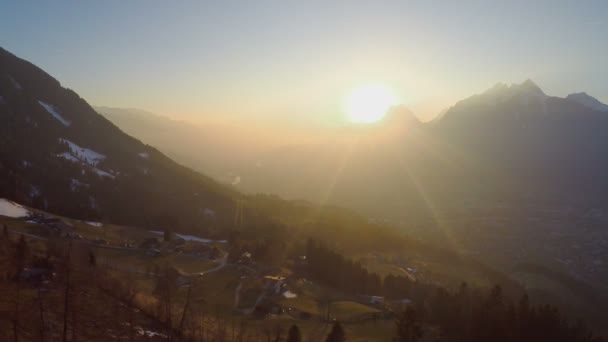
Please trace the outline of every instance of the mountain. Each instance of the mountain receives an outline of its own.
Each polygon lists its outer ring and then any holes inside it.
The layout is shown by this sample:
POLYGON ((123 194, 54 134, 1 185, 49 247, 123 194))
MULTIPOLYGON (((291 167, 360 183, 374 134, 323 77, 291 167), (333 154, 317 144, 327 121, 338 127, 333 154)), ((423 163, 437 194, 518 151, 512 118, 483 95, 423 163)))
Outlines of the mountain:
POLYGON ((95 107, 95 110, 127 133, 149 144, 157 147, 174 160, 197 170, 203 171, 222 183, 229 184, 234 183, 238 176, 234 171, 239 169, 244 164, 249 163, 254 164, 250 156, 258 154, 263 150, 265 144, 257 139, 261 135, 251 131, 243 132, 228 125, 201 125, 172 119, 137 109, 127 109, 107 107, 95 107))
POLYGON ((548 95, 530 79, 518 84, 499 83, 483 92, 460 101, 444 111, 440 117, 426 124, 421 123, 404 107, 393 108, 382 124, 349 130, 315 133, 321 138, 303 142, 278 139, 254 148, 252 139, 242 138, 256 135, 213 125, 199 126, 150 115, 136 115, 130 110, 99 108, 99 112, 135 136, 158 147, 181 162, 199 170, 209 170, 214 177, 228 183, 236 183, 241 190, 249 192, 272 192, 288 198, 300 198, 349 206, 373 216, 387 217, 402 211, 396 201, 416 207, 427 205, 420 194, 420 186, 437 201, 448 204, 460 197, 487 195, 494 199, 515 198, 536 189, 534 196, 555 197, 562 201, 565 188, 571 200, 586 200, 601 199, 603 187, 608 185, 600 175, 608 169, 602 152, 608 141, 606 130, 608 116, 590 96, 570 96, 563 98, 548 95))
MULTIPOLYGON (((215 125, 192 125, 133 110, 98 109, 136 137, 159 146, 160 151, 132 137, 97 112, 73 91, 62 87, 59 82, 35 66, 0 49, 0 198, 75 218, 159 229, 170 227, 183 232, 210 235, 238 229, 240 238, 260 247, 260 240, 266 240, 268 250, 282 255, 291 244, 313 236, 359 256, 379 251, 409 253, 408 260, 419 260, 431 280, 449 269, 449 279, 475 279, 484 282, 503 271, 531 291, 560 298, 571 296, 572 279, 592 284, 603 294, 608 283, 606 244, 608 240, 607 178, 608 115, 585 102, 547 95, 531 79, 516 85, 499 84, 486 91, 458 102, 430 124, 419 123, 406 108, 394 108, 383 123, 319 130, 313 138, 294 137, 290 129, 267 130, 215 125), (268 192, 325 203, 342 204, 361 211, 364 215, 358 216, 349 211, 261 195, 243 196, 234 187, 251 192, 268 192), (479 258, 498 269, 469 273, 475 266, 453 269, 454 255, 479 258), (175 153, 179 161, 199 169, 206 167, 235 186, 222 185, 173 161, 163 153, 175 153), (416 242, 404 238, 394 225, 416 237, 416 242), (255 229, 234 226, 237 220, 255 229), (568 291, 548 291, 566 286, 568 291), (543 267, 526 267, 527 262, 543 267)), ((573 302, 589 303, 579 291, 575 289, 573 302)))
POLYGON ((608 115, 602 110, 604 105, 585 93, 571 94, 566 99, 548 95, 530 79, 518 84, 499 83, 483 92, 460 101, 443 112, 441 117, 426 124, 421 123, 405 108, 394 108, 381 125, 362 128, 357 131, 316 133, 326 138, 303 142, 277 140, 269 142, 262 148, 252 148, 253 143, 240 137, 252 135, 244 132, 220 136, 213 133, 230 131, 213 125, 201 126, 165 119, 161 125, 158 116, 134 116, 126 111, 103 109, 98 110, 134 135, 157 146, 180 161, 197 169, 211 170, 214 177, 231 184, 237 178, 241 190, 252 192, 271 192, 290 198, 299 198, 350 206, 374 216, 386 216, 399 211, 398 205, 388 207, 386 203, 407 202, 411 205, 423 204, 419 189, 422 184, 426 192, 441 201, 450 202, 461 196, 486 194, 495 199, 529 194, 535 188, 534 196, 551 197, 564 200, 563 192, 568 193, 568 200, 601 200, 602 190, 608 183, 602 175, 608 168, 603 152, 608 143, 608 115), (395 192, 395 184, 399 184, 400 192, 395 192))
POLYGON ((479 95, 473 96, 454 105, 432 129, 431 134, 453 147, 464 151, 475 159, 480 168, 490 166, 509 186, 518 185, 517 190, 536 188, 544 190, 538 193, 558 195, 563 199, 564 192, 572 199, 576 197, 591 200, 596 196, 603 197, 603 191, 608 184, 601 175, 608 171, 608 161, 604 153, 608 143, 608 114, 589 105, 588 97, 577 96, 565 98, 548 96, 529 79, 520 85, 498 85, 479 95))
MULTIPOLYGON (((406 107, 394 107, 383 121, 374 125, 318 128, 308 131, 306 127, 283 126, 264 128, 245 125, 238 127, 217 123, 197 124, 173 120, 150 113, 128 109, 97 107, 98 112, 129 133, 155 146, 176 160, 198 170, 203 170, 224 183, 234 184, 238 189, 251 193, 273 193, 291 199, 304 199, 319 203, 345 204, 358 209, 362 208, 351 202, 362 199, 352 193, 358 189, 382 188, 382 178, 374 179, 355 177, 347 177, 349 170, 360 169, 362 174, 371 175, 387 171, 375 170, 376 167, 385 168, 385 162, 376 159, 386 157, 397 161, 389 155, 395 150, 377 151, 388 144, 398 145, 409 138, 406 133, 420 129, 421 123, 406 107), (352 166, 345 170, 344 177, 334 178, 346 155, 350 155, 349 162, 352 166), (350 153, 354 142, 359 145, 355 154, 350 153), (332 187, 337 191, 328 191, 332 187)), ((398 172, 398 166, 391 169, 398 172)), ((391 186, 388 191, 395 192, 391 186)))
MULTIPOLYGON (((179 129, 169 125, 162 136, 168 140, 164 143, 145 131, 153 117, 139 117, 129 124, 132 134, 142 139, 146 136, 165 152, 173 151, 193 154, 179 161, 195 168, 204 161, 215 165, 208 169, 239 177, 238 189, 252 193, 265 192, 322 203, 332 203, 352 208, 379 222, 397 226, 415 236, 430 241, 442 241, 510 270, 520 262, 534 260, 596 284, 606 284, 608 273, 600 267, 608 258, 604 252, 608 234, 605 228, 608 221, 608 177, 608 159, 605 152, 608 147, 608 114, 569 98, 548 95, 530 79, 518 84, 500 83, 485 91, 462 100, 442 112, 442 116, 426 124, 413 119, 405 108, 396 108, 383 124, 318 133, 322 138, 310 141, 271 142, 262 149, 252 150, 244 141, 234 140, 230 151, 248 152, 231 165, 207 156, 232 137, 221 139, 207 132, 222 131, 212 125, 198 127, 182 122, 179 129), (204 138, 204 143, 189 146, 179 142, 185 131, 204 138), (567 239, 575 247, 561 248, 567 239), (538 249, 538 245, 547 245, 547 249, 538 249)), ((114 122, 121 126, 127 116, 117 115, 114 122)))
POLYGON ((584 92, 570 94, 565 98, 571 101, 576 102, 585 106, 592 109, 605 112, 608 112, 608 105, 605 104, 593 97, 584 92))
POLYGON ((34 65, 0 48, 0 196, 59 214, 78 218, 100 220, 138 226, 159 226, 180 223, 184 231, 202 227, 216 228, 228 223, 234 212, 234 199, 239 196, 235 191, 174 162, 156 149, 126 134, 96 111, 72 90, 62 87, 58 81, 34 65), (204 212, 216 213, 213 222, 206 221, 204 212))

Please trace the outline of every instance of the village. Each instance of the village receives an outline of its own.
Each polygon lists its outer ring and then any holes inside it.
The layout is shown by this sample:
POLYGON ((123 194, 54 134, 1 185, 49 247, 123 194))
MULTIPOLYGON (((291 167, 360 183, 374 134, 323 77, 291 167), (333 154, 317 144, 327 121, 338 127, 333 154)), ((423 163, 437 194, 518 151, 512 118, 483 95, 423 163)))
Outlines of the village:
MULTIPOLYGON (((98 266, 125 272, 153 283, 157 278, 165 276, 171 280, 176 293, 191 292, 205 294, 207 305, 218 307, 227 315, 246 317, 256 320, 289 319, 297 321, 322 322, 338 321, 351 323, 360 322, 388 321, 394 318, 394 313, 411 302, 407 299, 388 301, 383 296, 361 295, 348 295, 315 283, 307 277, 307 255, 299 255, 289 258, 282 267, 271 266, 257 260, 254 252, 239 250, 237 255, 229 255, 234 251, 228 240, 215 240, 167 231, 148 231, 136 228, 107 225, 97 222, 79 221, 36 212, 22 218, 1 220, 4 230, 11 234, 20 235, 28 240, 53 241, 85 246, 90 251, 88 258, 98 266)), ((24 281, 53 281, 53 271, 42 268, 27 268, 20 274, 24 281)))

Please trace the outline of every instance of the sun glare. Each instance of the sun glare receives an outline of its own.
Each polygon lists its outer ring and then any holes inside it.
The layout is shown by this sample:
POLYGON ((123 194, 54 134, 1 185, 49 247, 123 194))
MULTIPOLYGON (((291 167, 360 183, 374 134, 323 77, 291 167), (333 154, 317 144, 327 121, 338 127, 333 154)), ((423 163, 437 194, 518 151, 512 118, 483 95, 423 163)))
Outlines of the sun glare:
POLYGON ((344 110, 349 117, 350 121, 357 123, 373 123, 378 121, 384 117, 389 108, 397 104, 397 97, 392 89, 382 84, 366 84, 353 89, 344 100, 344 110))

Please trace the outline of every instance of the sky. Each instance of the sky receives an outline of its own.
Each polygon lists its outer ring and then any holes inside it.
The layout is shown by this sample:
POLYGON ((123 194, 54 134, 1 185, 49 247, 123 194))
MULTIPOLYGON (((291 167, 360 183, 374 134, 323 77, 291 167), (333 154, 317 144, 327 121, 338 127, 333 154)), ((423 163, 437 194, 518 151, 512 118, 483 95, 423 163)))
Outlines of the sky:
POLYGON ((273 121, 287 120, 317 124, 334 124, 344 122, 343 99, 359 84, 380 83, 392 88, 402 103, 423 119, 431 117, 459 100, 483 91, 498 82, 519 83, 530 77, 548 94, 558 96, 584 91, 608 103, 608 1, 252 1, 169 1, 143 0, 121 1, 0 1, 0 46, 39 66, 94 105, 137 108, 181 119, 200 120, 211 119, 273 121))

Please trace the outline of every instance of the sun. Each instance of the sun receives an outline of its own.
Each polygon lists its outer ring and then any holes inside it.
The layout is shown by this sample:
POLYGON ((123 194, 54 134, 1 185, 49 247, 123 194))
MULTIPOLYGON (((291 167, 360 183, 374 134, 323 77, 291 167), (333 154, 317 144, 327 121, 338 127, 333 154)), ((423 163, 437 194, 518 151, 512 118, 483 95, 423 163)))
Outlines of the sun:
POLYGON ((348 94, 344 100, 344 109, 350 120, 355 123, 373 123, 378 121, 383 118, 387 111, 398 103, 397 97, 391 88, 382 84, 366 84, 355 88, 348 94))

